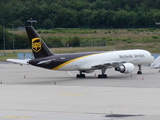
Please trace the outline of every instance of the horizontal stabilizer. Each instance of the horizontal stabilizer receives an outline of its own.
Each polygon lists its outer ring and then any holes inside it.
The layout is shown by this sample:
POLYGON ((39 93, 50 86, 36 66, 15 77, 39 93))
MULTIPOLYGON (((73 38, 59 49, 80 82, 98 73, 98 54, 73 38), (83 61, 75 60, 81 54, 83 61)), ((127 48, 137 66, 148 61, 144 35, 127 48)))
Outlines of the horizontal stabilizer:
POLYGON ((25 60, 17 59, 7 59, 6 61, 18 64, 28 64, 28 61, 31 59, 23 59, 25 60))

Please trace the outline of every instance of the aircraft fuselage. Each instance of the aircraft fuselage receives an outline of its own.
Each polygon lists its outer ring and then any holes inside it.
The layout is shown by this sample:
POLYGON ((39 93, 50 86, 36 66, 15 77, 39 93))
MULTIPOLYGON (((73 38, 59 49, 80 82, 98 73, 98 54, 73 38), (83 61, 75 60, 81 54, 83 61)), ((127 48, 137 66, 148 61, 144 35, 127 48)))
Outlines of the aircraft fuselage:
POLYGON ((93 52, 79 53, 61 54, 56 54, 46 57, 41 58, 33 59, 29 61, 29 64, 40 67, 48 69, 66 71, 79 70, 83 70, 94 69, 94 67, 93 66, 97 64, 98 65, 101 63, 106 65, 107 68, 114 67, 116 67, 116 65, 119 65, 119 63, 127 62, 131 63, 135 65, 148 64, 150 64, 154 59, 149 52, 145 50, 141 50, 137 49, 138 50, 127 50, 117 51, 113 51, 103 52, 105 51, 99 52, 93 52), (109 65, 115 62, 115 66, 112 65, 112 66, 109 65), (117 62, 118 64, 116 64, 117 62))

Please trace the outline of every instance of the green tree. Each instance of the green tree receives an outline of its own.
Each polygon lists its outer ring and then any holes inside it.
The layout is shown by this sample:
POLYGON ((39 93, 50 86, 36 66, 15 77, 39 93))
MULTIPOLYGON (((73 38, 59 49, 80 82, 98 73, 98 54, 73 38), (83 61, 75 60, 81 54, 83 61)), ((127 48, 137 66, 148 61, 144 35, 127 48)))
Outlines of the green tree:
POLYGON ((30 44, 27 36, 25 35, 16 35, 15 33, 14 37, 15 43, 15 49, 19 49, 30 48, 30 44))
POLYGON ((12 40, 11 42, 12 38, 12 34, 10 33, 6 30, 5 31, 5 35, 4 33, 3 29, 4 30, 2 26, 0 26, 0 49, 3 49, 4 47, 4 34, 5 36, 5 48, 7 49, 11 49, 12 47, 12 42, 11 44, 12 40))
POLYGON ((78 12, 77 20, 78 22, 79 27, 83 27, 87 28, 91 26, 90 24, 92 19, 90 19, 92 15, 92 10, 88 9, 84 9, 84 10, 78 12))
POLYGON ((55 26, 64 27, 76 27, 77 25, 77 18, 76 11, 65 8, 58 10, 55 15, 57 17, 54 17, 55 22, 55 26))
POLYGON ((54 27, 53 22, 51 19, 46 19, 43 23, 43 27, 47 29, 52 28, 54 27))

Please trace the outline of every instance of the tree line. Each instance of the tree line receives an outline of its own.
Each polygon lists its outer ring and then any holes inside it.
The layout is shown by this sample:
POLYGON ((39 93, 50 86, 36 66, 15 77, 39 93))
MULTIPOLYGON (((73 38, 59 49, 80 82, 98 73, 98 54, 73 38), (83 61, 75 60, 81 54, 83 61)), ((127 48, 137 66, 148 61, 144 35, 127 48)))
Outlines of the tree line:
MULTIPOLYGON (((33 23, 34 27, 37 29, 65 28, 150 28, 157 27, 154 23, 160 21, 160 0, 103 0, 0 0, 0 18, 1 22, 0 27, 0 49, 3 49, 3 27, 8 28, 15 28, 23 26, 27 26, 31 24, 26 21, 32 19, 37 21, 37 23, 33 23)), ((27 36, 23 35, 14 35, 14 38, 12 33, 5 31, 6 47, 8 49, 12 49, 13 45, 12 44, 13 37, 15 40, 15 49, 29 48, 29 44, 27 38, 27 36)), ((58 38, 47 38, 48 43, 50 47, 56 47, 51 45, 51 41, 57 42, 57 47, 63 46, 61 42, 58 38)), ((80 45, 79 41, 80 42, 79 38, 73 37, 68 43, 73 46, 75 40, 78 40, 76 47, 80 45)))
POLYGON ((132 28, 140 28, 155 27, 155 22, 158 22, 160 19, 160 0, 103 0, 0 0, 0 18, 5 20, 5 24, 7 28, 16 27, 29 25, 31 24, 26 21, 32 18, 38 21, 33 25, 37 28, 41 28, 46 29, 63 27, 61 28, 132 28))

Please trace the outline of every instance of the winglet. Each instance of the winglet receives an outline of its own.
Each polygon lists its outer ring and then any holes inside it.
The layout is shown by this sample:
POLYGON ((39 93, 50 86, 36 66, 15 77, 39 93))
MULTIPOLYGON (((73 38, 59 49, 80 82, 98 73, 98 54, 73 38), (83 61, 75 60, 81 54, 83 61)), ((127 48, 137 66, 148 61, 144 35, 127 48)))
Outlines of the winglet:
POLYGON ((33 53, 35 58, 38 58, 45 57, 53 55, 53 53, 51 53, 51 52, 47 46, 41 38, 33 27, 29 26, 27 27, 26 28, 26 32, 27 32, 31 47, 33 53))

